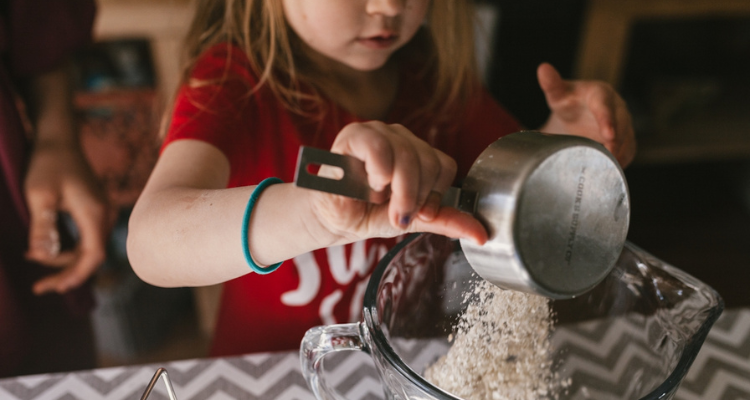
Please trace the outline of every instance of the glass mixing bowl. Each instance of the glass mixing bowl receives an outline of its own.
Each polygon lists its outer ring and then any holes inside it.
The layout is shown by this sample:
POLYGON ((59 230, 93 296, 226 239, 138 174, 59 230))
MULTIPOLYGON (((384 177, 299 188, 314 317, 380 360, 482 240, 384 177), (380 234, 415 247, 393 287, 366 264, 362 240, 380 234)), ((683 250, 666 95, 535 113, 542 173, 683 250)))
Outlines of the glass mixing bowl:
MULTIPOLYGON (((555 326, 550 338, 552 359, 558 378, 569 383, 566 390, 558 395, 559 399, 672 399, 703 343, 711 327, 723 310, 723 301, 713 289, 691 276, 657 259, 632 244, 627 243, 612 273, 594 289, 576 298, 567 300, 550 300, 550 307, 556 315, 555 326)), ((326 384, 322 359, 329 353, 342 350, 360 350, 370 354, 380 375, 386 399, 459 399, 430 383, 422 376, 426 368, 447 352, 457 318, 467 307, 463 294, 479 278, 467 263, 457 241, 434 234, 416 234, 405 239, 382 259, 369 281, 364 300, 364 322, 323 326, 310 329, 303 340, 300 351, 303 374, 318 399, 343 398, 326 384)))

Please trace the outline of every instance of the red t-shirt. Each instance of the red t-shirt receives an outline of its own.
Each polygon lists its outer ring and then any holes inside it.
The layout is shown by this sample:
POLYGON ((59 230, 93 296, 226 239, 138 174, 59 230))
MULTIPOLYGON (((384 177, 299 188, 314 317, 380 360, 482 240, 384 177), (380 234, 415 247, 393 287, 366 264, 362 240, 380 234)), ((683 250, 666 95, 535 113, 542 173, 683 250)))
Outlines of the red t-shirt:
MULTIPOLYGON (((196 88, 182 87, 178 94, 171 125, 163 146, 180 139, 197 139, 213 145, 226 155, 231 169, 228 187, 253 185, 268 177, 278 177, 287 182, 293 181, 297 155, 301 144, 329 150, 338 132, 347 124, 362 120, 331 103, 323 121, 310 122, 286 109, 266 86, 251 95, 247 95, 257 80, 240 48, 218 44, 200 58, 191 77, 205 82, 227 77, 223 85, 206 85, 196 88)), ((212 349, 213 356, 296 349, 307 329, 317 325, 358 321, 361 317, 363 294, 370 274, 380 258, 396 243, 396 239, 371 239, 362 242, 318 250, 287 261, 276 271, 267 275, 249 274, 225 283, 212 349)), ((520 130, 519 124, 483 90, 467 109, 449 127, 433 124, 430 118, 403 123, 412 110, 427 103, 429 94, 414 72, 406 70, 401 73, 397 99, 385 123, 402 123, 415 134, 454 158, 459 166, 458 176, 463 177, 480 153, 499 137, 520 130)))

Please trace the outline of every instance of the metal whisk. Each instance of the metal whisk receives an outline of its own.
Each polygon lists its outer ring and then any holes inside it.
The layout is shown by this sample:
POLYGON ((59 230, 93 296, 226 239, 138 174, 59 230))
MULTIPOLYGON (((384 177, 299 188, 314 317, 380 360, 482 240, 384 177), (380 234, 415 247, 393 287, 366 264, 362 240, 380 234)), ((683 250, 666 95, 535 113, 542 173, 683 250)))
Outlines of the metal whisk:
POLYGON ((151 380, 147 386, 142 396, 141 395, 141 400, 146 400, 149 396, 154 388, 159 378, 161 377, 165 383, 167 391, 168 396, 170 400, 177 400, 174 390, 165 368, 158 368, 151 380))

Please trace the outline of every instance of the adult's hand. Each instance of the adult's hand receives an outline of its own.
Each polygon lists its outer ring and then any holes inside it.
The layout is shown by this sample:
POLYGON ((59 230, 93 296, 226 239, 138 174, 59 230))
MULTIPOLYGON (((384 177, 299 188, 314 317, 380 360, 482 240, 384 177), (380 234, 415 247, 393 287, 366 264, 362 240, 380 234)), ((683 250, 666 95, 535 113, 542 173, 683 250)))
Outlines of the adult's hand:
POLYGON ((25 192, 30 213, 29 248, 27 258, 51 267, 61 268, 59 272, 45 277, 34 284, 33 291, 37 294, 52 292, 64 293, 80 285, 89 278, 105 258, 105 245, 110 225, 105 198, 81 150, 72 104, 72 92, 67 65, 63 64, 51 71, 35 77, 32 82, 30 102, 36 111, 33 123, 35 141, 25 182, 25 192), (68 212, 77 226, 79 239, 73 250, 61 252, 59 234, 56 220, 59 212, 68 212))
POLYGON ((105 246, 108 234, 109 222, 106 204, 104 197, 80 149, 74 145, 51 143, 37 143, 32 155, 29 169, 26 179, 25 190, 31 218, 27 258, 61 270, 36 282, 33 287, 33 293, 40 294, 51 292, 64 293, 80 285, 94 273, 106 257, 105 246), (61 251, 57 220, 58 212, 68 212, 77 226, 79 239, 75 247, 67 251, 61 251))

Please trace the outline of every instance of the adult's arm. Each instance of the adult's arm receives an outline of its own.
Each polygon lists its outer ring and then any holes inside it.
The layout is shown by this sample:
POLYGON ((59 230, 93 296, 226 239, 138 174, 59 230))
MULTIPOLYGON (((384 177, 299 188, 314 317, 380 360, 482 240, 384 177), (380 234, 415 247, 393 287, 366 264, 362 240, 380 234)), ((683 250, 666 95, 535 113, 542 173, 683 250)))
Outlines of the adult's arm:
POLYGON ((52 291, 63 293, 82 284, 92 274, 105 258, 105 245, 108 229, 106 202, 81 148, 72 105, 72 90, 67 65, 63 64, 49 72, 41 74, 31 80, 30 102, 35 111, 34 130, 34 145, 25 182, 25 192, 30 214, 30 228, 28 258, 50 266, 60 268, 59 272, 46 277, 34 284, 33 291, 38 294, 52 291), (69 251, 60 252, 60 240, 56 222, 58 211, 69 212, 78 229, 79 240, 75 248, 69 251))

